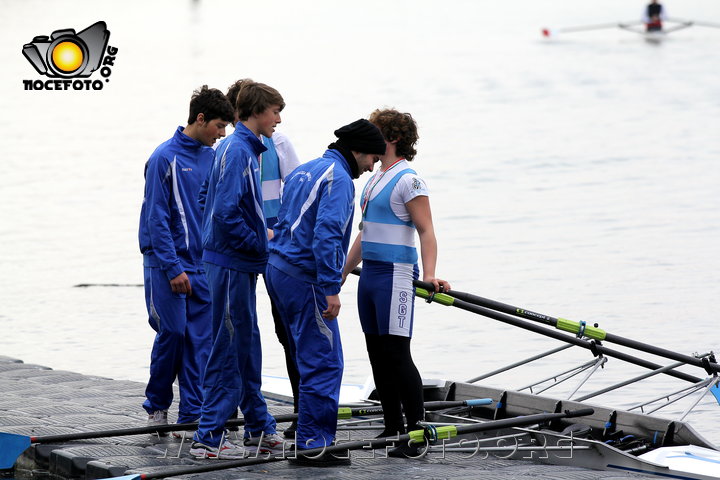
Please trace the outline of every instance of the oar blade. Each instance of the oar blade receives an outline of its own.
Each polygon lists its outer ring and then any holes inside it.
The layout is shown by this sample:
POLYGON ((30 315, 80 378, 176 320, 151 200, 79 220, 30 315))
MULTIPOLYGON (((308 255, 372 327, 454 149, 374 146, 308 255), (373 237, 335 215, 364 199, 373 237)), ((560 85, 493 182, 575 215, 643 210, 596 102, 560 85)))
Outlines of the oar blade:
POLYGON ((19 456, 31 445, 31 441, 30 437, 21 435, 0 432, 0 470, 7 470, 12 469, 19 456))
POLYGON ((106 479, 107 480, 142 480, 142 475, 140 474, 134 474, 132 475, 127 475, 118 477, 114 477, 106 479))

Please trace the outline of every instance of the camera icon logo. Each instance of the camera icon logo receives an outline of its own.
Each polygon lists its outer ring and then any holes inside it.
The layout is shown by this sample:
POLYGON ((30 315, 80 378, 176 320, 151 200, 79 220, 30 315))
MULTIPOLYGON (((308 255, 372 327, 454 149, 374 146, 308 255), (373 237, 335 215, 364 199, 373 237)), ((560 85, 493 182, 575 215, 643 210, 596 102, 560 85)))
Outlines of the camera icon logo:
POLYGON ((24 45, 22 52, 38 73, 51 77, 69 78, 78 77, 88 77, 100 67, 105 49, 108 43, 110 33, 105 22, 100 21, 77 33, 74 29, 61 29, 52 32, 51 36, 37 36, 29 43, 24 45))

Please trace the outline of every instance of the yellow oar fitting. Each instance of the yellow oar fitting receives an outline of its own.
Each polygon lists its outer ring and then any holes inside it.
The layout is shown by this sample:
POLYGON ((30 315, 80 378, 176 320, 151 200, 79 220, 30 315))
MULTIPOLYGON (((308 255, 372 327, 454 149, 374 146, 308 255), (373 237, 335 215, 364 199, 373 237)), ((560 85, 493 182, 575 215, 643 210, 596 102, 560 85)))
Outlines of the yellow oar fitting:
POLYGON ((606 336, 606 332, 602 329, 596 327, 584 325, 578 322, 558 317, 556 325, 557 329, 565 331, 589 338, 602 341, 606 336))
POLYGON ((415 430, 408 433, 410 437, 410 442, 420 444, 425 442, 426 436, 430 442, 434 442, 438 440, 449 439, 457 436, 457 427, 453 425, 436 427, 430 424, 425 430, 415 430))
MULTIPOLYGON (((432 301, 439 303, 446 306, 452 306, 454 302, 454 298, 446 294, 440 293, 435 293, 432 297, 432 301)), ((431 293, 427 290, 416 286, 416 294, 420 297, 426 299, 431 297, 431 293)))

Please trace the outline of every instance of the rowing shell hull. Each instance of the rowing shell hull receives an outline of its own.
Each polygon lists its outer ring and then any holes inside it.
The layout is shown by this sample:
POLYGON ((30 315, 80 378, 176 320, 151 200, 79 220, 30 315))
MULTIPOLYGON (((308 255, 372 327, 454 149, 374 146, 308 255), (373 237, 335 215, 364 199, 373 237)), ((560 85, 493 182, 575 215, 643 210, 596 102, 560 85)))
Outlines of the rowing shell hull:
MULTIPOLYGON (((492 407, 475 407, 472 411, 473 417, 486 418, 509 417, 592 407, 595 411, 594 415, 562 421, 564 425, 575 424, 590 426, 596 432, 602 432, 614 417, 614 422, 609 428, 650 441, 654 447, 676 447, 687 451, 689 445, 693 447, 694 457, 687 455, 678 460, 678 453, 652 456, 652 452, 663 452, 662 448, 658 448, 642 456, 636 456, 597 440, 573 437, 549 430, 536 430, 520 428, 485 433, 481 438, 490 438, 497 435, 523 433, 516 441, 538 446, 530 451, 519 449, 509 454, 504 453, 503 458, 524 459, 559 465, 567 465, 602 470, 618 470, 668 478, 707 480, 720 480, 720 450, 699 434, 688 423, 589 404, 469 384, 448 382, 444 388, 426 390, 426 400, 465 400, 476 398, 492 398, 495 406, 502 399, 503 411, 497 411, 492 407), (434 394, 439 398, 430 398, 434 394)), ((427 420, 441 422, 450 420, 441 414, 429 412, 427 420)))

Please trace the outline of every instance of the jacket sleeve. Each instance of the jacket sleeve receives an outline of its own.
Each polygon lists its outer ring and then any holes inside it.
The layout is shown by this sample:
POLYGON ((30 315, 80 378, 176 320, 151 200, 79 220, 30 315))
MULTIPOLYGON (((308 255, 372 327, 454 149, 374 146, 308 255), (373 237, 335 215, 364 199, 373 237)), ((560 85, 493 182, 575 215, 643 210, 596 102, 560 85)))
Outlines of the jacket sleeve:
POLYGON ((153 251, 162 270, 170 281, 184 271, 179 258, 176 252, 170 225, 170 215, 172 192, 172 163, 162 155, 151 157, 146 172, 146 191, 147 229, 153 251))
POLYGON ((343 241, 344 233, 353 211, 354 190, 350 178, 346 176, 340 176, 324 183, 320 191, 318 208, 312 247, 316 263, 318 284, 324 289, 325 295, 335 295, 339 293, 341 288, 342 272, 344 266, 346 253, 343 248, 343 241))
POLYGON ((209 170, 206 178, 203 182, 200 188, 198 195, 198 203, 201 213, 203 213, 205 207, 211 174, 212 170, 209 170))
POLYGON ((244 196, 248 195, 252 197, 248 175, 242 174, 247 168, 251 168, 247 154, 241 150, 238 155, 228 156, 225 169, 219 177, 215 189, 215 194, 212 209, 212 224, 222 236, 223 240, 230 248, 240 251, 261 253, 258 246, 258 237, 254 230, 248 224, 242 208, 242 201, 244 196))

